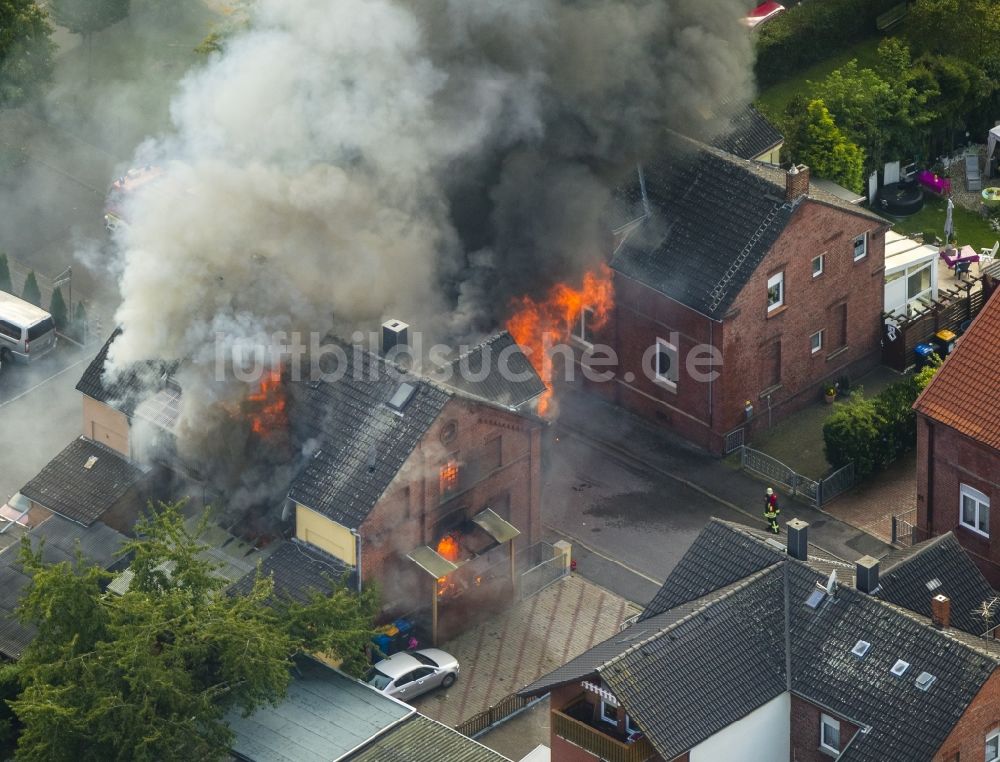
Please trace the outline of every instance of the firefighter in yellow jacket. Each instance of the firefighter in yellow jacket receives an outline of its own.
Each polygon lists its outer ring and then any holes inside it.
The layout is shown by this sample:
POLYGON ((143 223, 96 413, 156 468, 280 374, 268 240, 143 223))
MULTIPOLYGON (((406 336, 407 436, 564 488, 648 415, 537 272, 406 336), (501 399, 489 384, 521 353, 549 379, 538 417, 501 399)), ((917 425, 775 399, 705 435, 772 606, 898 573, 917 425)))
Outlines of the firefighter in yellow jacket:
POLYGON ((772 488, 768 487, 766 493, 764 513, 764 517, 767 523, 767 527, 769 531, 775 534, 780 534, 780 527, 777 520, 781 510, 778 506, 777 496, 772 488))

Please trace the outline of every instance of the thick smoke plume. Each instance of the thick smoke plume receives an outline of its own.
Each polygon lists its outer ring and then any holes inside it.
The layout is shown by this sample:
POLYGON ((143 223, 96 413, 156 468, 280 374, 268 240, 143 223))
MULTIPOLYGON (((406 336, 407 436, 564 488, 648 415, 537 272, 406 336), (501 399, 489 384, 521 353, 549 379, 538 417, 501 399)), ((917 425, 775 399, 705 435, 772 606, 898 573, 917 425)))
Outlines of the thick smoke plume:
POLYGON ((164 179, 134 199, 120 242, 124 258, 118 321, 125 330, 110 352, 111 370, 142 359, 185 360, 185 418, 202 420, 192 405, 210 403, 226 393, 211 379, 219 332, 234 344, 278 331, 372 330, 384 317, 400 317, 441 341, 496 328, 514 296, 541 294, 556 280, 574 280, 608 253, 606 213, 612 188, 637 160, 653 151, 666 128, 703 135, 726 109, 741 106, 751 92, 751 41, 740 21, 746 0, 257 0, 248 28, 227 41, 224 51, 185 79, 171 107, 173 132, 143 144, 136 161, 164 167, 164 179))

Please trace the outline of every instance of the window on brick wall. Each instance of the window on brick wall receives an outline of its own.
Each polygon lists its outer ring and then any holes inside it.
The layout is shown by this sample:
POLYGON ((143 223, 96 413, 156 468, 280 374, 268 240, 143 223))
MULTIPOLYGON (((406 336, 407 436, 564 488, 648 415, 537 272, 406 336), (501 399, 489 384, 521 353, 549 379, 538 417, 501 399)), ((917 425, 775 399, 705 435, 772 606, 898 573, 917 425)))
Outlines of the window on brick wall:
POLYGON ((823 345, 823 331, 821 330, 810 336, 810 347, 811 353, 815 354, 821 350, 823 345))
POLYGON ((864 233, 855 238, 853 244, 853 257, 855 261, 857 261, 865 257, 867 253, 867 242, 868 238, 867 233, 864 233))
POLYGON ((617 706, 602 699, 600 707, 600 716, 601 720, 610 724, 617 726, 618 722, 618 716, 619 710, 617 706))
POLYGON ((576 318, 574 319, 571 332, 572 337, 577 340, 586 344, 591 344, 593 339, 591 331, 591 325, 593 320, 594 310, 588 307, 584 307, 580 311, 576 318))
POLYGON ((779 272, 769 278, 767 285, 767 296, 768 312, 772 312, 784 305, 784 281, 783 272, 779 272))
POLYGON ((440 492, 442 497, 446 497, 451 494, 457 491, 459 483, 459 467, 456 455, 440 467, 440 492))
POLYGON ((676 389, 679 377, 678 349, 673 343, 657 338, 654 360, 654 373, 656 381, 672 389, 676 389))
POLYGON ((966 484, 960 484, 960 524, 982 535, 989 536, 989 515, 990 501, 987 495, 966 484))
POLYGON ((1000 759, 1000 729, 996 729, 987 735, 985 745, 985 762, 998 762, 1000 759))
POLYGON ((812 259, 811 267, 812 277, 817 277, 823 273, 824 269, 824 255, 822 254, 812 259))
POLYGON ((839 720, 825 714, 821 714, 820 741, 820 745, 823 750, 839 755, 840 751, 840 724, 839 720))
POLYGON ((496 435, 486 439, 482 458, 481 475, 485 475, 501 467, 502 463, 502 439, 501 435, 496 435))

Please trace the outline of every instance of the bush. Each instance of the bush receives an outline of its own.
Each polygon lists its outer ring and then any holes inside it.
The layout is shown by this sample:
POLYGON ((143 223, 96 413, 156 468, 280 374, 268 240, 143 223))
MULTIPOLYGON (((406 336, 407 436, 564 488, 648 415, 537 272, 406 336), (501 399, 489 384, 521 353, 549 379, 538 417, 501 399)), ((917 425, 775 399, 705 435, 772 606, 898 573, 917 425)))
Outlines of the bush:
POLYGON ((82 343, 86 340, 86 333, 87 313, 83 301, 78 301, 74 313, 72 322, 69 328, 69 334, 78 341, 82 343))
POLYGON ((59 287, 56 287, 53 292, 50 305, 49 311, 57 328, 61 331, 66 329, 68 322, 68 308, 59 287))
POLYGON ((41 307, 41 295, 40 290, 35 273, 32 269, 28 275, 23 289, 22 298, 26 301, 37 306, 41 307))
POLYGON ((796 74, 804 67, 825 59, 859 41, 877 33, 875 19, 889 9, 899 4, 899 0, 824 0, 803 3, 772 19, 760 27, 755 45, 757 54, 755 72, 759 88, 767 87, 796 74))
POLYGON ((11 278, 7 256, 4 252, 0 252, 0 291, 5 291, 9 293, 13 293, 11 278))

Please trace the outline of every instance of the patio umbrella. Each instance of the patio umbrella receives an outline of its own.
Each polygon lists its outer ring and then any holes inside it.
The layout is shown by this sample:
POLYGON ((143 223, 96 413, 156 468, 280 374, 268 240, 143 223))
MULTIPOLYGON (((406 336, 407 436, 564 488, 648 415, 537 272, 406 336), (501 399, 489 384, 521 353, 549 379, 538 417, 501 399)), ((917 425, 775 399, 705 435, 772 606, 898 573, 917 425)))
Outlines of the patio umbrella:
POLYGON ((947 207, 946 218, 944 226, 944 235, 945 245, 949 242, 950 238, 954 232, 953 215, 954 204, 950 197, 947 202, 947 207))

